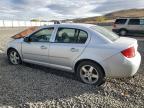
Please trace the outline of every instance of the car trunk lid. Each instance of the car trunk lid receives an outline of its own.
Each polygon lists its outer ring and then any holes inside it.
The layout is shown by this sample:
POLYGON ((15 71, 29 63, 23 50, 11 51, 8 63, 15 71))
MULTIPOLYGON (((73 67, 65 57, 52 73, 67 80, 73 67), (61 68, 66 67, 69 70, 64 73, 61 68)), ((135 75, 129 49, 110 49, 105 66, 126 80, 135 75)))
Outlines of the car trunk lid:
POLYGON ((132 38, 122 37, 121 37, 114 42, 113 43, 115 47, 116 45, 117 49, 118 47, 120 51, 126 50, 126 49, 130 48, 134 48, 135 52, 136 53, 137 53, 138 45, 137 40, 132 38))

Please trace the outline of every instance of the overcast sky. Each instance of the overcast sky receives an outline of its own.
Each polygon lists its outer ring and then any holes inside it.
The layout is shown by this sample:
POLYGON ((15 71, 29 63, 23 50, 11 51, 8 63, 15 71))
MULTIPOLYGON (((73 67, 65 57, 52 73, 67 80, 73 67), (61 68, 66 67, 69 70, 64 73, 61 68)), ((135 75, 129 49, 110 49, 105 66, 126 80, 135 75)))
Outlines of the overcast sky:
POLYGON ((0 19, 7 19, 14 20, 12 19, 19 20, 29 20, 35 18, 48 20, 57 19, 78 18, 83 17, 88 17, 102 15, 106 13, 118 10, 128 9, 135 8, 144 8, 144 0, 0 0, 0 19))

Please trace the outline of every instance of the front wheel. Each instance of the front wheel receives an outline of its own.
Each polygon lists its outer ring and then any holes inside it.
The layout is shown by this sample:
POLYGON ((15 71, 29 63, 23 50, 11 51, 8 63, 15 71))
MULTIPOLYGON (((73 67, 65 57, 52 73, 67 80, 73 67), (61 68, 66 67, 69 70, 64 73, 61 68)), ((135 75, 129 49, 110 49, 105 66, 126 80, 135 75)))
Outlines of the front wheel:
POLYGON ((15 49, 12 49, 8 51, 8 59, 11 64, 16 65, 21 64, 22 63, 21 58, 19 54, 15 49))
POLYGON ((121 30, 120 30, 119 34, 122 36, 126 36, 127 35, 127 31, 123 29, 121 30))
POLYGON ((85 61, 83 62, 78 65, 77 72, 77 77, 83 82, 87 84, 100 86, 104 81, 105 74, 104 73, 103 69, 96 63, 89 61, 85 61))

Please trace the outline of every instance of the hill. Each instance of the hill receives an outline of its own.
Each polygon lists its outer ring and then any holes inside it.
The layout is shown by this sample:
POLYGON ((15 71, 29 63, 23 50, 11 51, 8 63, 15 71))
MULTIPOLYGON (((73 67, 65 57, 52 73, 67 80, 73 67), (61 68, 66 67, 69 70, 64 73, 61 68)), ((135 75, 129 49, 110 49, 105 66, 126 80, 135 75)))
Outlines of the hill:
POLYGON ((122 17, 144 17, 144 9, 131 9, 127 10, 123 10, 110 13, 106 14, 102 16, 90 17, 86 18, 82 18, 72 19, 70 20, 68 19, 64 21, 72 21, 78 23, 95 23, 106 22, 110 22, 117 18, 122 17))
POLYGON ((105 17, 112 19, 114 19, 118 17, 144 17, 144 9, 132 9, 128 10, 124 10, 111 13, 105 15, 105 17))

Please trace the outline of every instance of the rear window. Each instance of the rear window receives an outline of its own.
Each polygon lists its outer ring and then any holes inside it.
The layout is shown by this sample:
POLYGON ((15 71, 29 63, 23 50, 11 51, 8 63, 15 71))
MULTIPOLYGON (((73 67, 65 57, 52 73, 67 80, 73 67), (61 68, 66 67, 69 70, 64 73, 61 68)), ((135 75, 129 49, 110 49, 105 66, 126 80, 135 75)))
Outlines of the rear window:
POLYGON ((128 19, 116 19, 115 24, 125 24, 127 20, 128 19))
POLYGON ((131 25, 140 25, 140 19, 130 19, 128 24, 131 25))
POLYGON ((114 41, 118 39, 119 37, 119 36, 111 31, 106 29, 106 28, 98 26, 93 26, 90 28, 98 32, 104 37, 108 38, 109 40, 114 41))

